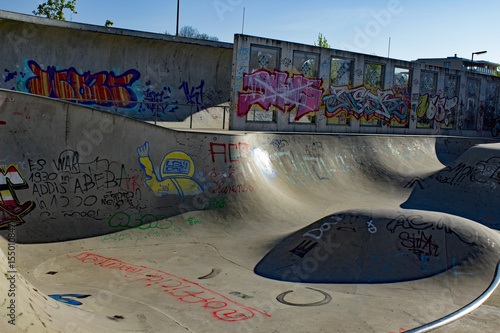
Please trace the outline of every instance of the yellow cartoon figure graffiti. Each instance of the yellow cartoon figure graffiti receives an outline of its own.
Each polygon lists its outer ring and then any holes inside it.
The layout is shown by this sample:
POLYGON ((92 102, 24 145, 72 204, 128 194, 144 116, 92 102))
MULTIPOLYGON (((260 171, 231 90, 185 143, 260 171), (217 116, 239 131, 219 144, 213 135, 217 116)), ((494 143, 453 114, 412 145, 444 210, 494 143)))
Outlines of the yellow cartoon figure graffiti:
POLYGON ((173 151, 167 154, 163 159, 157 172, 150 158, 149 153, 149 142, 146 141, 143 145, 137 148, 137 152, 139 156, 139 162, 147 177, 144 183, 159 197, 164 197, 170 194, 176 194, 184 200, 186 195, 193 195, 204 192, 203 188, 193 177, 195 172, 194 163, 191 157, 187 154, 181 151, 173 151))

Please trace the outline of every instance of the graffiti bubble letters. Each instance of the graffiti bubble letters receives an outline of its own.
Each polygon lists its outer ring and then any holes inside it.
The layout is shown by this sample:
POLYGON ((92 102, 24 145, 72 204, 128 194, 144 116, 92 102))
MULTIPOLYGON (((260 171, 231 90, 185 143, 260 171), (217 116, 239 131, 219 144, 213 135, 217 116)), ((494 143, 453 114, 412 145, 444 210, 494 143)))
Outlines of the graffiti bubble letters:
POLYGON ((224 296, 206 288, 198 284, 168 273, 143 266, 130 264, 114 259, 104 257, 87 252, 83 252, 75 256, 68 255, 69 258, 74 258, 84 263, 93 264, 102 268, 113 269, 119 270, 123 272, 124 278, 129 279, 128 283, 143 281, 146 287, 153 287, 157 288, 181 302, 200 306, 204 309, 208 309, 216 319, 228 322, 244 321, 253 318, 256 313, 269 317, 272 317, 265 313, 231 300, 224 296))
POLYGON ((184 200, 186 195, 194 195, 204 191, 203 187, 193 178, 195 172, 194 163, 190 156, 183 152, 179 151, 173 151, 167 154, 163 159, 160 166, 158 175, 154 168, 149 155, 149 142, 145 142, 142 146, 138 147, 137 150, 139 157, 139 162, 147 177, 145 183, 154 193, 158 197, 164 197, 170 194, 176 194, 184 200))
POLYGON ((449 118, 448 116, 452 113, 452 109, 458 104, 458 97, 449 98, 445 97, 439 97, 439 95, 431 96, 429 94, 425 94, 420 96, 420 100, 417 109, 417 114, 419 118, 425 118, 429 120, 435 120, 440 123, 444 122, 447 127, 449 124, 449 118))
POLYGON ((9 165, 5 172, 0 166, 0 229, 12 223, 24 223, 22 217, 32 211, 35 207, 35 203, 31 200, 21 204, 17 198, 14 189, 27 189, 28 185, 25 179, 24 179, 15 165, 9 165))
POLYGON ((393 120, 402 125, 406 124, 408 120, 409 101, 402 96, 400 96, 391 89, 385 90, 380 89, 372 90, 363 85, 355 87, 345 86, 330 86, 330 94, 324 96, 322 100, 325 104, 325 114, 326 118, 333 118, 343 113, 348 117, 353 117, 357 120, 364 119, 367 121, 374 119, 378 119, 388 124, 393 120))
POLYGON ((250 110, 252 106, 257 105, 267 111, 271 106, 276 107, 285 113, 297 110, 295 120, 296 122, 306 114, 319 111, 321 104, 321 97, 324 91, 321 87, 323 79, 310 79, 296 73, 290 77, 289 73, 277 71, 271 72, 266 69, 260 69, 252 73, 243 75, 243 91, 238 92, 238 103, 237 114, 241 117, 245 116, 250 110))
MULTIPOLYGON (((128 108, 134 108, 136 103, 127 103, 137 101, 137 96, 133 91, 132 86, 140 77, 140 73, 136 70, 131 69, 121 75, 117 75, 113 72, 107 72, 105 71, 93 74, 86 72, 81 74, 73 67, 63 70, 57 70, 56 67, 48 66, 47 70, 43 70, 35 61, 32 60, 27 62, 34 75, 26 81, 26 88, 30 93, 45 96, 57 98, 90 100, 88 99, 114 101, 118 100, 123 101, 116 104, 121 107, 128 108)), ((90 102, 88 101, 81 104, 98 104, 104 106, 112 106, 114 102, 90 102)))
POLYGON ((132 214, 132 217, 130 214, 123 212, 118 212, 113 215, 108 221, 108 225, 113 228, 137 228, 145 230, 148 229, 168 229, 172 227, 173 223, 164 215, 160 215, 146 214, 142 215, 138 214, 132 214))

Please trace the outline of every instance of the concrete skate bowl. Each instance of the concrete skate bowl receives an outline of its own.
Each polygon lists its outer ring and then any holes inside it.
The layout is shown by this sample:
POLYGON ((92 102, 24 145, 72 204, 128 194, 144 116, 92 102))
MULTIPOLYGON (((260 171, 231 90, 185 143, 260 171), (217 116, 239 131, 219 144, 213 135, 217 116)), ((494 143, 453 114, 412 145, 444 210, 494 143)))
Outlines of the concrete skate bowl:
MULTIPOLYGON (((331 331, 397 332, 424 325, 463 308, 491 288, 500 254, 498 233, 484 225, 452 213, 428 210, 417 203, 405 210, 399 206, 411 199, 422 182, 447 169, 437 157, 454 160, 480 141, 416 136, 206 132, 173 131, 76 105, 9 91, 0 91, 0 140, 2 177, 2 273, 7 277, 0 285, 2 309, 0 323, 1 332, 117 332, 129 330, 152 332, 304 332, 331 331)), ((456 332, 489 331, 500 323, 498 294, 494 293, 477 310, 439 330, 456 332)), ((489 186, 491 198, 496 188, 489 186)), ((489 210, 487 216, 497 219, 489 210)))

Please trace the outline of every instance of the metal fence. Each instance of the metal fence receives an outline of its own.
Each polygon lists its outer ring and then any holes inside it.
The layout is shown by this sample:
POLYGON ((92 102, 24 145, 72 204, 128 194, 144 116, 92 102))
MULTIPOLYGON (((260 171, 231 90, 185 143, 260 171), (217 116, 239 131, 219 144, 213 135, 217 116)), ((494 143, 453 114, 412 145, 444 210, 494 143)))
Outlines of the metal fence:
MULTIPOLYGON (((158 126, 184 128, 186 118, 181 121, 174 121, 162 120, 162 114, 167 114, 163 111, 170 107, 175 108, 183 107, 189 109, 189 128, 193 129, 196 124, 196 128, 215 129, 219 129, 226 130, 228 126, 226 125, 227 117, 227 110, 231 107, 227 105, 187 104, 160 102, 145 101, 141 102, 137 101, 111 100, 85 99, 77 99, 63 98, 62 100, 85 105, 99 110, 108 111, 114 114, 121 110, 128 110, 120 105, 129 105, 131 104, 147 106, 148 110, 152 110, 152 115, 154 118, 154 124, 158 126), (209 117, 209 121, 202 119, 203 115, 209 117), (100 104, 113 104, 111 105, 98 105, 100 104), (218 123, 218 127, 213 125, 218 123), (197 118, 199 115, 200 119, 197 118)), ((153 118, 149 121, 132 115, 131 118, 140 121, 152 122, 153 118)))

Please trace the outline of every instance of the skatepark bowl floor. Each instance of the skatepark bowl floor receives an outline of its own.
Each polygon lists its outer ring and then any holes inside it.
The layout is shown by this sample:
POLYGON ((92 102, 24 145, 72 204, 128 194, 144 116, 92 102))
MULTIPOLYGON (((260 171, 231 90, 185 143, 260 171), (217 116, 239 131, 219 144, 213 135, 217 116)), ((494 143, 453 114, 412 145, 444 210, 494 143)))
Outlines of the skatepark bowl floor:
POLYGON ((437 332, 498 332, 500 327, 500 296, 497 267, 500 256, 500 173, 500 142, 478 138, 387 135, 287 133, 173 130, 55 100, 1 90, 0 95, 0 125, 2 218, 1 247, 0 332, 383 332, 422 332, 429 328, 437 332), (437 327, 424 327, 453 313, 458 314, 437 327))

